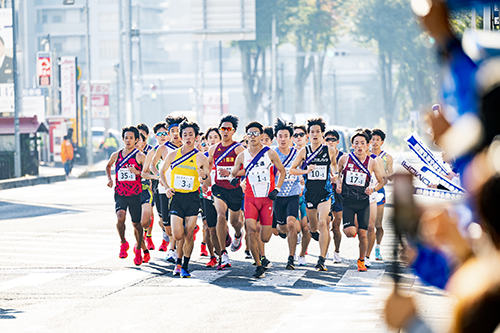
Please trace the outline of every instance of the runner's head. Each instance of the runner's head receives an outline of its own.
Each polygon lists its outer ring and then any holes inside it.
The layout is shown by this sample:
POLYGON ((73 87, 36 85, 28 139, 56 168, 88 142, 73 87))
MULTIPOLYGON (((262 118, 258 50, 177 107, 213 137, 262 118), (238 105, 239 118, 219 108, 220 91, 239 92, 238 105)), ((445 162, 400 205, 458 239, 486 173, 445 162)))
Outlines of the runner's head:
POLYGON ((209 146, 212 146, 220 142, 221 140, 221 136, 218 129, 215 127, 209 127, 206 132, 206 133, 205 137, 209 146))
POLYGON ((139 130, 139 139, 136 144, 135 147, 141 151, 142 152, 143 152, 146 146, 147 142, 147 140, 144 134, 139 130))
POLYGON ((277 141, 278 144, 280 148, 285 149, 293 144, 292 143, 292 136, 294 132, 293 128, 293 124, 291 122, 287 122, 281 118, 277 118, 274 125, 274 133, 276 137, 277 141))
POLYGON ((155 134, 156 139, 159 145, 163 145, 169 139, 168 130, 168 126, 166 122, 160 122, 156 124, 155 124, 153 128, 153 130, 155 134))
POLYGON ((237 129, 239 121, 237 117, 233 115, 229 114, 222 117, 221 118, 219 124, 219 131, 222 137, 222 140, 227 141, 228 141, 232 140, 232 138, 237 129))
POLYGON ((295 125, 293 128, 294 131, 293 136, 293 142, 297 145, 302 147, 303 145, 304 147, 308 140, 307 128, 303 125, 295 125))
POLYGON ((273 142, 274 136, 272 127, 268 126, 266 126, 265 128, 264 126, 262 137, 261 135, 261 140, 262 144, 268 146, 268 147, 271 146, 272 142, 273 142))
POLYGON ((203 132, 200 132, 199 135, 198 139, 196 142, 196 147, 199 151, 204 152, 205 152, 208 150, 208 146, 206 138, 203 132))
POLYGON ((325 144, 333 148, 337 148, 340 136, 338 132, 335 130, 328 130, 325 134, 325 144))
POLYGON ((175 144, 179 144, 181 140, 179 132, 179 126, 183 121, 187 121, 188 119, 184 116, 179 116, 175 117, 170 115, 165 118, 165 120, 168 126, 168 130, 170 138, 170 141, 175 144))
POLYGON ((369 139, 369 137, 366 132, 362 131, 358 131, 352 136, 351 140, 352 146, 354 150, 355 154, 361 154, 366 153, 368 145, 369 139))
POLYGON ((356 132, 364 132, 367 136, 368 139, 366 147, 366 153, 369 154, 370 152, 370 146, 372 138, 372 132, 371 130, 367 128, 364 129, 360 127, 356 129, 356 132))
POLYGON ((372 147, 375 149, 380 149, 381 147, 384 143, 386 136, 386 135, 382 130, 377 128, 372 130, 372 147))
POLYGON ((122 130, 122 138, 127 149, 133 149, 139 139, 139 131, 136 127, 132 126, 128 126, 130 127, 123 127, 122 130))
POLYGON ((149 136, 149 129, 147 125, 143 123, 141 123, 136 126, 141 134, 142 132, 147 139, 149 136))
POLYGON ((261 143, 261 139, 263 131, 263 125, 256 121, 251 121, 245 128, 246 135, 248 142, 249 146, 257 146, 261 143))
POLYGON ((199 125, 195 122, 189 122, 188 120, 184 120, 179 126, 180 135, 182 139, 183 144, 187 146, 194 146, 199 136, 200 130, 199 125))
POLYGON ((326 128, 326 124, 323 118, 320 117, 316 118, 308 119, 307 124, 307 128, 311 142, 312 143, 320 143, 320 145, 323 141, 323 132, 324 134, 326 128))

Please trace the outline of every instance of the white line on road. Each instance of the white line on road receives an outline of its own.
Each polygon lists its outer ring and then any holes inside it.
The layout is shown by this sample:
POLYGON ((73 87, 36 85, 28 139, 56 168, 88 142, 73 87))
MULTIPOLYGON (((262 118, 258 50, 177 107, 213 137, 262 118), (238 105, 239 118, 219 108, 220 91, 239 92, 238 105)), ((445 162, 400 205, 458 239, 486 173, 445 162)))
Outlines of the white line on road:
POLYGON ((129 269, 127 270, 120 270, 84 284, 82 286, 122 286, 128 284, 137 280, 144 278, 152 274, 149 272, 133 269, 129 269))
POLYGON ((297 280, 301 278, 305 273, 306 271, 303 270, 299 271, 292 271, 285 270, 279 271, 266 272, 264 278, 250 282, 254 286, 274 286, 276 287, 293 286, 297 280))
POLYGON ((21 286, 37 286, 51 281, 57 279, 58 279, 70 274, 68 273, 34 273, 28 275, 11 280, 0 284, 0 291, 4 291, 11 288, 21 286))
POLYGON ((359 272, 356 270, 347 270, 341 279, 337 284, 337 287, 354 287, 363 286, 370 287, 368 286, 378 285, 382 278, 385 270, 381 269, 370 269, 365 272, 359 272))

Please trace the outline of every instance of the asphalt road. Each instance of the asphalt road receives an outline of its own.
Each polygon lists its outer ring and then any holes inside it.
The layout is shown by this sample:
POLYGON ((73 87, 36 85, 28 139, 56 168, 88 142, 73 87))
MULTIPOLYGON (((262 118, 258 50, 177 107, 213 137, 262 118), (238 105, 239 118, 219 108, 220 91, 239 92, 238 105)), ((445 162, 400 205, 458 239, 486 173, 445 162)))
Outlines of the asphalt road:
MULTIPOLYGON (((119 241, 115 226, 113 191, 106 187, 105 177, 89 179, 72 179, 66 182, 0 191, 0 332, 253 332, 301 332, 312 330, 323 332, 388 332, 381 316, 385 298, 392 287, 389 262, 378 262, 365 274, 356 271, 357 240, 344 238, 341 246, 342 264, 333 264, 330 258, 327 262, 328 272, 316 272, 313 267, 319 252, 318 243, 313 241, 309 247, 308 266, 286 271, 287 241, 274 236, 266 247, 267 256, 274 264, 263 279, 253 280, 254 265, 244 258, 243 249, 230 255, 232 267, 224 271, 205 268, 206 258, 199 256, 201 232, 198 235, 190 266, 194 277, 190 279, 180 279, 172 275, 173 265, 164 261, 165 253, 154 250, 150 263, 136 267, 132 262, 134 240, 131 223, 127 222, 127 238, 131 245, 128 259, 118 259, 119 241)), ((424 286, 406 271, 403 281, 403 290, 416 296, 422 316, 436 329, 444 329, 448 324, 448 317, 452 309, 453 301, 438 290, 424 286)), ((389 207, 385 215, 386 234, 381 253, 388 258, 393 237, 386 218, 392 213, 389 207)), ((161 241, 161 232, 156 224, 152 233, 157 248, 161 241)))

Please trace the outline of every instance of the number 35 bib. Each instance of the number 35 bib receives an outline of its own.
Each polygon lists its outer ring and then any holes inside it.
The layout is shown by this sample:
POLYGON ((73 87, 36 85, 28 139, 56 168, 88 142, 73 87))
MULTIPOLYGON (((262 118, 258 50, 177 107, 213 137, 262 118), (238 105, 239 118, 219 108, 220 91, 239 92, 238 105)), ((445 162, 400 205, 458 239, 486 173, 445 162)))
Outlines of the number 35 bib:
POLYGON ((118 181, 135 181, 136 179, 136 175, 131 172, 127 169, 119 169, 118 172, 118 181))

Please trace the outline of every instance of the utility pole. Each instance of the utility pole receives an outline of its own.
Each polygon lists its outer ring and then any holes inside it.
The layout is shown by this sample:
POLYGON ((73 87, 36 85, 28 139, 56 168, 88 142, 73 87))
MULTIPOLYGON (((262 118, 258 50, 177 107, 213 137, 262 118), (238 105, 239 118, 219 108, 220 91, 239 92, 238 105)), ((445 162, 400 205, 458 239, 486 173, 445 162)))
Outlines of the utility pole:
POLYGON ((491 9, 491 5, 488 5, 484 7, 483 18, 483 30, 486 31, 491 31, 492 29, 491 15, 492 13, 491 9))
POLYGON ((277 39, 276 32, 276 16, 277 15, 273 14, 272 23, 272 31, 271 54, 271 76, 272 74, 271 83, 271 99, 272 97, 271 104, 271 122, 277 117, 277 101, 278 103, 277 96, 277 46, 276 37, 277 39))
POLYGON ((131 36, 131 0, 126 0, 125 10, 124 17, 125 37, 124 46, 125 44, 124 61, 125 90, 126 126, 132 125, 133 121, 133 97, 132 74, 132 59, 131 36))
POLYGON ((222 65, 222 41, 219 41, 219 66, 220 74, 219 72, 220 78, 220 114, 222 117, 223 113, 223 85, 222 70, 223 72, 222 65))
POLYGON ((14 165, 15 177, 21 177, 21 148, 20 137, 19 114, 19 110, 20 106, 19 95, 17 63, 17 24, 15 10, 15 0, 12 0, 12 21, 13 43, 13 73, 14 95, 14 126, 15 146, 14 165))
POLYGON ((87 74, 87 98, 86 102, 87 112, 87 159, 88 165, 93 165, 93 154, 92 131, 92 105, 91 76, 91 66, 90 45, 90 41, 89 24, 90 26, 89 17, 89 0, 86 0, 85 4, 86 20, 86 40, 87 48, 86 46, 87 74))

